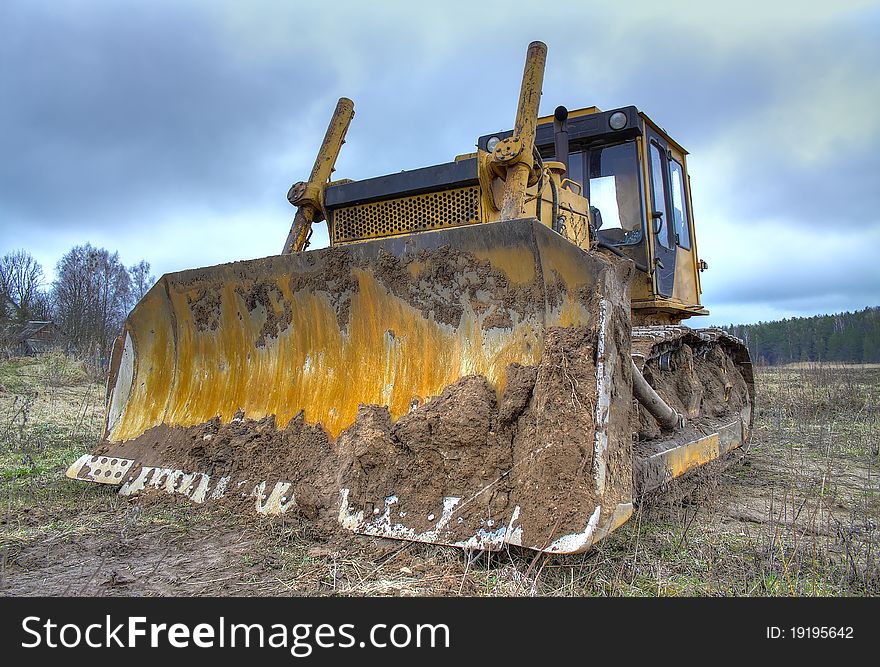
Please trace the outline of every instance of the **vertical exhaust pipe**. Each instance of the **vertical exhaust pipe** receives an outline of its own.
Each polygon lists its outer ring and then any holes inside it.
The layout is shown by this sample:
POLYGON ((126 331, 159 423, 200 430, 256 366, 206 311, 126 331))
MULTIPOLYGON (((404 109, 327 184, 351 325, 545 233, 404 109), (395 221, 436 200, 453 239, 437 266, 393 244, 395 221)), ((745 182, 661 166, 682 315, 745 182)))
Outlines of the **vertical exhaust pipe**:
POLYGON ((561 162, 565 167, 566 176, 569 176, 569 144, 567 126, 568 110, 563 106, 558 106, 554 112, 554 133, 555 155, 556 161, 561 162))

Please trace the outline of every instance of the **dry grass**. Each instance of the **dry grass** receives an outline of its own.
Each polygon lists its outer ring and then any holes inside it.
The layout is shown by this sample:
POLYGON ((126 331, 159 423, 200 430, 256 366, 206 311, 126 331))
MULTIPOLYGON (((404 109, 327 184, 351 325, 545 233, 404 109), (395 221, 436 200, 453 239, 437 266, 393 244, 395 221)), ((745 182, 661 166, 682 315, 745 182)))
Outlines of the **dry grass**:
POLYGON ((681 482, 638 509, 633 519, 588 553, 574 557, 549 557, 515 549, 492 554, 475 554, 437 546, 370 539, 348 534, 327 534, 296 516, 267 520, 221 507, 200 507, 172 498, 130 500, 117 496, 111 487, 74 483, 63 478, 63 467, 96 442, 102 418, 103 388, 74 363, 55 358, 0 363, 0 498, 4 504, 0 541, 0 591, 7 594, 220 595, 560 595, 564 596, 771 595, 876 595, 880 589, 877 550, 880 543, 880 468, 877 457, 880 368, 814 365, 757 369, 759 400, 751 449, 681 482))

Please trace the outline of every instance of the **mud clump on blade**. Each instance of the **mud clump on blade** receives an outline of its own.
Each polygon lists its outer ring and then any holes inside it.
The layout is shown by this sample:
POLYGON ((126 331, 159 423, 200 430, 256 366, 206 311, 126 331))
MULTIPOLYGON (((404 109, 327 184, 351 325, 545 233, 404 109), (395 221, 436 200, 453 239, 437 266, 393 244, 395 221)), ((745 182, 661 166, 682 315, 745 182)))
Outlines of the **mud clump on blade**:
POLYGON ((285 300, 276 286, 266 282, 259 282, 247 289, 239 287, 235 290, 247 309, 251 314, 261 309, 265 314, 265 320, 254 345, 258 348, 265 347, 267 337, 276 338, 292 324, 292 309, 290 303, 285 300))
MULTIPOLYGON (((511 475, 516 501, 523 509, 521 521, 524 535, 531 538, 529 546, 548 546, 556 536, 582 532, 593 512, 600 507, 603 522, 614 511, 618 503, 628 502, 631 492, 631 459, 625 421, 630 394, 626 378, 613 377, 608 397, 610 405, 602 410, 598 394, 597 331, 590 327, 552 328, 545 339, 544 355, 538 368, 529 406, 518 418, 513 443, 517 470, 511 475), (598 423, 606 409, 613 419, 598 423), (602 471, 600 484, 596 470, 602 471)), ((619 352, 614 340, 605 340, 603 364, 608 365, 619 352)))
POLYGON ((221 309, 221 300, 219 295, 208 290, 202 289, 198 289, 194 295, 187 295, 187 300, 192 312, 194 322, 198 331, 216 331, 219 325, 219 321, 221 309))
MULTIPOLYGON (((384 499, 393 494, 401 499, 400 510, 409 515, 408 526, 418 531, 427 530, 433 524, 427 517, 440 512, 439 500, 447 496, 468 497, 497 481, 512 465, 511 438, 497 418, 496 392, 482 376, 465 376, 445 389, 442 394, 404 416, 392 425, 384 408, 363 407, 354 426, 341 434, 337 441, 337 452, 341 464, 339 487, 349 489, 352 501, 365 509, 368 517, 372 509, 382 508, 384 499)), ((492 494, 481 494, 477 503, 484 512, 492 494)))
POLYGON ((358 282, 352 274, 353 263, 348 250, 344 247, 334 247, 323 251, 324 255, 323 264, 313 266, 308 270, 290 276, 289 283, 291 293, 306 292, 322 292, 326 294, 336 314, 337 322, 340 330, 347 330, 350 324, 352 296, 359 292, 358 282))
POLYGON ((523 366, 519 364, 511 364, 507 370, 507 382, 499 407, 498 420, 504 423, 514 422, 523 412, 530 402, 537 377, 537 367, 531 366, 523 366))
MULTIPOLYGON (((508 366, 508 382, 499 399, 485 378, 468 375, 446 389, 442 395, 409 413, 392 426, 384 411, 363 408, 355 426, 339 436, 337 454, 342 465, 339 486, 350 490, 348 510, 361 510, 366 520, 390 510, 389 520, 419 533, 435 529, 444 498, 460 498, 437 537, 447 542, 465 541, 487 526, 506 525, 515 518, 526 546, 547 547, 557 536, 583 532, 598 507, 607 518, 619 502, 628 502, 631 491, 631 457, 627 438, 612 438, 611 447, 599 455, 609 460, 604 492, 599 492, 594 472, 597 402, 596 331, 588 327, 549 329, 545 338, 544 356, 538 367, 508 366)), ((613 410, 626 417, 613 427, 624 430, 629 426, 626 406, 631 398, 625 386, 612 391, 613 410)))
POLYGON ((561 528, 567 533, 583 530, 586 519, 597 504, 591 476, 595 426, 596 382, 594 355, 594 337, 589 329, 579 328, 551 330, 546 338, 544 356, 538 368, 530 407, 520 419, 513 443, 515 459, 522 462, 517 472, 518 502, 524 506, 552 508, 551 512, 527 514, 523 520, 525 532, 550 538, 561 528), (590 507, 585 518, 583 507, 590 507), (575 509, 575 516, 571 516, 570 508, 575 509))

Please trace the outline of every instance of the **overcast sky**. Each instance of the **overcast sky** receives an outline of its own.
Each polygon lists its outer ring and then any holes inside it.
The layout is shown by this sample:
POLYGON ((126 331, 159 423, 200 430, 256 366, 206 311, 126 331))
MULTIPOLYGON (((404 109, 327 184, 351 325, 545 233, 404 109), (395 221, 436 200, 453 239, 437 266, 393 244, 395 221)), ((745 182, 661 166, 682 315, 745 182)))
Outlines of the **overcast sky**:
MULTIPOLYGON (((24 247, 51 273, 59 257, 72 246, 86 242, 118 251, 126 265, 148 259, 156 274, 279 253, 295 210, 285 200, 290 183, 306 178, 337 97, 353 98, 357 111, 334 176, 358 179, 438 163, 472 150, 477 136, 512 126, 526 45, 537 38, 549 45, 541 113, 557 107, 638 105, 688 149, 699 251, 711 267, 703 276, 703 302, 713 313, 699 324, 743 323, 880 305, 880 5, 877 1, 793 2, 607 2, 345 2, 145 0, 2 0, 0 16, 0 254, 24 247)), ((322 224, 313 239, 327 243, 322 224)))

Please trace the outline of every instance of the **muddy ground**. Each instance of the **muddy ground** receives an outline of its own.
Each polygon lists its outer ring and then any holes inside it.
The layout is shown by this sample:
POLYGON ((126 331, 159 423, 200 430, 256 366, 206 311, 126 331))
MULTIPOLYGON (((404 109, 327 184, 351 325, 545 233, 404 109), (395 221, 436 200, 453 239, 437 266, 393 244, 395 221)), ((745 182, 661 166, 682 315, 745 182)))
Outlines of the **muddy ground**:
POLYGON ((102 388, 80 366, 62 358, 0 363, 0 421, 3 427, 0 459, 0 595, 873 595, 880 592, 877 552, 880 542, 880 464, 877 453, 880 386, 880 369, 832 367, 759 369, 755 438, 748 451, 672 487, 639 508, 630 521, 586 555, 552 558, 514 549, 494 554, 475 554, 444 547, 362 537, 319 528, 305 516, 264 518, 223 506, 194 506, 183 498, 132 499, 121 497, 109 486, 71 482, 63 477, 64 465, 94 445, 101 420, 102 388))

